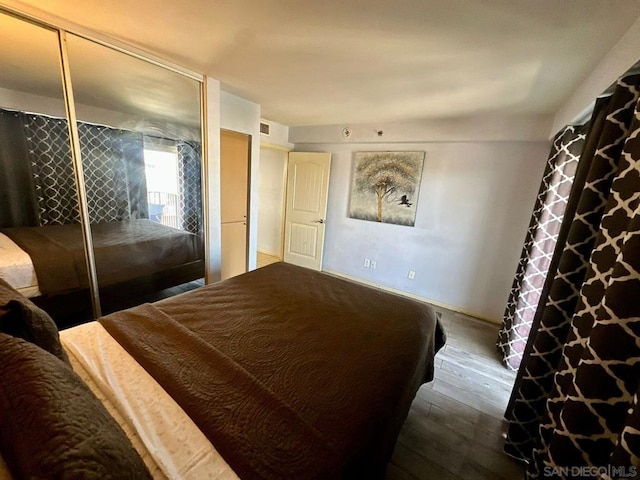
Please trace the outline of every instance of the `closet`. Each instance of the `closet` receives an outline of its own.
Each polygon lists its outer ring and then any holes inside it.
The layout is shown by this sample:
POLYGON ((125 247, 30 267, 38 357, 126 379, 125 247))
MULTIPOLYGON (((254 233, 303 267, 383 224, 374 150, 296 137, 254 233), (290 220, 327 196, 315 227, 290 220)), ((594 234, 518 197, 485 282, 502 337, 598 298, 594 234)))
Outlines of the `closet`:
POLYGON ((180 292, 178 285, 203 283, 205 255, 203 201, 202 77, 113 46, 0 10, 0 41, 11 46, 0 52, 0 259, 0 277, 49 312, 61 326, 73 325, 112 311, 180 292))
POLYGON ((221 221, 221 276, 223 280, 240 274, 247 271, 248 244, 247 239, 247 223, 248 213, 250 152, 251 136, 242 133, 226 130, 221 130, 220 135, 221 221))

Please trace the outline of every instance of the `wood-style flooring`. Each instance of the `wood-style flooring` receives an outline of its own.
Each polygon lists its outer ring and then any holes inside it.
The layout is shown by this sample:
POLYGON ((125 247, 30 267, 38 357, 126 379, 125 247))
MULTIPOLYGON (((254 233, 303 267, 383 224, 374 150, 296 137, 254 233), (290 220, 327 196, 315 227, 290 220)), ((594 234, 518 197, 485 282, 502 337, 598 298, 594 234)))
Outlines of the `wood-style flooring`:
POLYGON ((281 258, 277 256, 272 255, 258 251, 257 254, 257 268, 263 267, 273 263, 281 262, 281 258))
POLYGON ((418 393, 398 439, 391 462, 388 467, 386 480, 458 480, 519 480, 523 478, 524 466, 503 453, 503 416, 514 380, 515 374, 504 368, 501 363, 495 347, 498 326, 471 317, 435 307, 436 311, 442 312, 442 322, 448 337, 446 346, 436 356, 434 381, 422 386, 418 393))

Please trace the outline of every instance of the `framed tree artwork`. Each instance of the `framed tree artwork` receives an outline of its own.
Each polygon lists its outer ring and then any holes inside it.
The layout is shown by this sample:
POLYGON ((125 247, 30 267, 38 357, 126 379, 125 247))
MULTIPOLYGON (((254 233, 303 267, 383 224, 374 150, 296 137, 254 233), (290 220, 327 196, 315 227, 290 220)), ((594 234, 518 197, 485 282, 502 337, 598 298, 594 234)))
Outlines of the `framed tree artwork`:
POLYGON ((409 226, 414 226, 425 152, 355 152, 354 157, 350 201, 348 214, 350 218, 409 226))

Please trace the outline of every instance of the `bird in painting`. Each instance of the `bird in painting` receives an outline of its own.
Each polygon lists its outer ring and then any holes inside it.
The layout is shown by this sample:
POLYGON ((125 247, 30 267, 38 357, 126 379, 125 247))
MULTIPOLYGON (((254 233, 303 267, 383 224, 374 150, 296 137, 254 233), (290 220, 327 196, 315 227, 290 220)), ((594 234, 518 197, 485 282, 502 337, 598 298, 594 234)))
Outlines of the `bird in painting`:
POLYGON ((402 195, 400 199, 399 205, 405 205, 408 207, 409 207, 413 204, 411 203, 410 203, 408 198, 407 195, 402 195))

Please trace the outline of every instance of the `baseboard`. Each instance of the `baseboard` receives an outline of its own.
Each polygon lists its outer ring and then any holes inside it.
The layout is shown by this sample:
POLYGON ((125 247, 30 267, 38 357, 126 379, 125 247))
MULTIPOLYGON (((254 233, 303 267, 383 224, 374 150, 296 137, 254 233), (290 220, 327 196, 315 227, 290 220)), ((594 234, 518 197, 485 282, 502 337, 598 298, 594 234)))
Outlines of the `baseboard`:
POLYGON ((501 325, 501 319, 491 318, 464 308, 448 304, 432 299, 404 291, 366 280, 353 276, 339 272, 330 270, 323 270, 323 272, 334 276, 340 277, 359 283, 413 299, 439 307, 476 318, 492 324, 501 325))
POLYGON ((271 256, 281 258, 281 253, 276 253, 263 250, 259 249, 257 249, 257 252, 262 254, 271 256))

